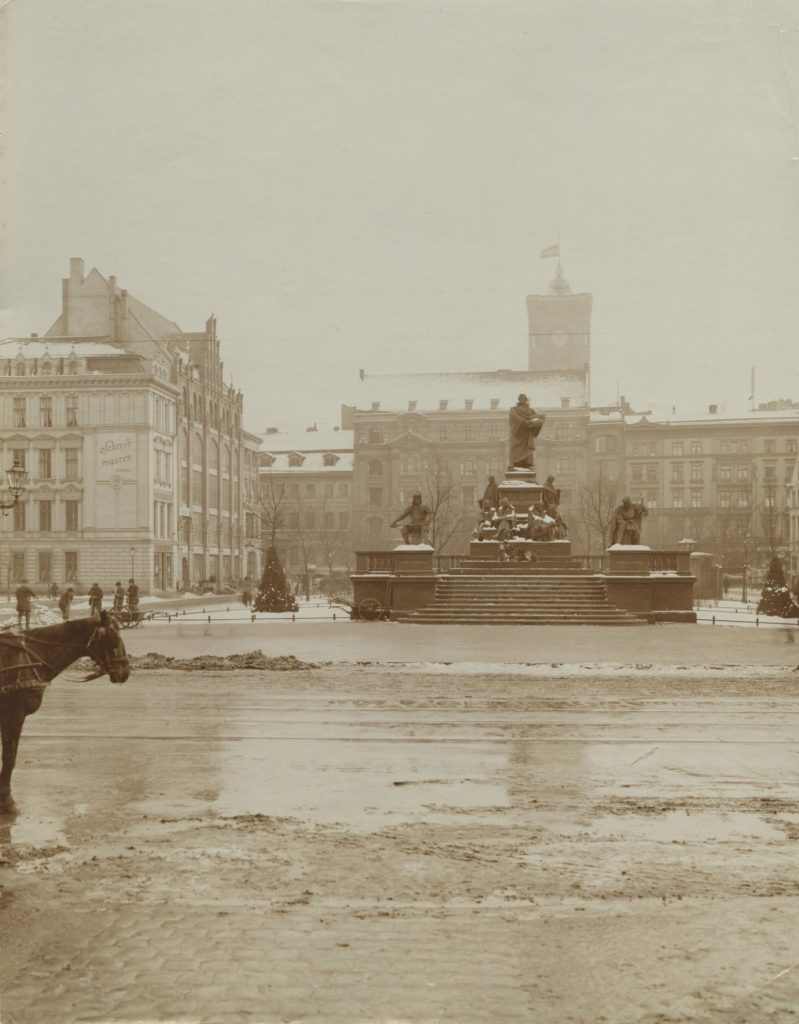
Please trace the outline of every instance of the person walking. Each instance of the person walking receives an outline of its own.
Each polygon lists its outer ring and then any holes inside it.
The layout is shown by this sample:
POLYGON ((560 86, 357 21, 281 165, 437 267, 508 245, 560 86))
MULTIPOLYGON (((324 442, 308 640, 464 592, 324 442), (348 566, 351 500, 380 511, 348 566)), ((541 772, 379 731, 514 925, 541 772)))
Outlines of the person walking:
POLYGON ((28 585, 27 580, 22 580, 21 584, 16 591, 16 604, 18 619, 18 626, 22 630, 22 620, 25 619, 25 630, 30 630, 30 617, 32 606, 32 601, 35 595, 28 585))
POLYGON ((129 581, 127 592, 128 610, 131 616, 138 614, 139 606, 139 588, 132 577, 129 581))
POLYGON ((99 617, 102 611, 103 591, 95 581, 90 589, 89 594, 90 615, 99 617))
POLYGON ((68 621, 70 616, 70 609, 74 596, 74 588, 68 587, 61 595, 59 599, 59 607, 64 621, 68 621))
POLYGON ((60 591, 58 586, 55 581, 53 581, 48 591, 48 593, 51 599, 56 600, 59 596, 60 591))
POLYGON ((113 604, 113 610, 118 615, 123 611, 125 602, 126 593, 121 581, 117 581, 115 585, 113 604))

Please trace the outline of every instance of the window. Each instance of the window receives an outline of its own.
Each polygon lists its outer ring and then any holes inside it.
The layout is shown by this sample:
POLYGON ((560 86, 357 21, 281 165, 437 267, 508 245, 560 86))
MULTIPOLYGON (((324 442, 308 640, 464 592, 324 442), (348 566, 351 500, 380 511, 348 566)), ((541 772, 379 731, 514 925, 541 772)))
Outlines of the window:
POLYGON ((314 483, 306 483, 305 488, 305 495, 308 497, 315 497, 316 492, 316 488, 314 483))
POLYGON ((476 505, 476 494, 474 486, 466 486, 462 488, 462 504, 467 507, 476 505))
POLYGON ((571 456, 563 455, 556 458, 556 473, 561 474, 569 474, 573 472, 573 460, 571 456))
POLYGON ((690 444, 690 454, 694 455, 698 454, 702 454, 702 441, 692 441, 690 444))
POLYGON ((656 447, 656 442, 648 442, 646 446, 646 454, 650 456, 654 456, 657 454, 656 447))
POLYGON ((683 463, 671 463, 671 478, 672 482, 683 482, 683 463))
POLYGON ((786 453, 792 454, 796 454, 797 450, 797 443, 796 439, 787 439, 786 442, 786 453))
POLYGON ((731 479, 731 467, 728 465, 721 465, 719 468, 719 482, 729 482, 731 479))
POLYGON ((325 453, 323 456, 323 465, 327 467, 333 466, 339 461, 339 457, 332 453, 325 453))
POLYGON ((303 526, 307 529, 313 529, 316 524, 316 519, 314 510, 305 510, 303 517, 303 526))
POLYGON ((703 495, 702 491, 692 490, 691 493, 691 508, 701 508, 703 505, 703 495))
POLYGON ((38 449, 38 476, 40 480, 48 480, 52 479, 52 449, 38 449))
POLYGON ((78 551, 66 551, 64 554, 64 560, 65 582, 76 582, 78 574, 78 551))
POLYGON ((78 394, 67 394, 67 427, 78 427, 78 394))
POLYGON ((370 428, 368 434, 368 444, 382 444, 384 440, 383 430, 376 428, 370 428))
POLYGON ((343 497, 347 497, 349 493, 349 487, 348 483, 340 483, 338 488, 338 492, 339 496, 343 497))
POLYGON ((378 506, 382 505, 382 488, 369 487, 367 491, 368 504, 374 506, 378 506))
POLYGON ((658 506, 658 498, 657 494, 653 493, 647 493, 644 498, 646 506, 650 509, 656 509, 658 506))
POLYGON ((79 501, 72 499, 65 501, 64 505, 65 509, 65 530, 68 532, 77 532, 79 528, 78 521, 78 515, 79 501))
POLYGON ((721 454, 724 455, 728 454, 729 446, 728 442, 721 442, 720 449, 721 454))
POLYGON ((672 442, 672 455, 678 456, 682 456, 684 454, 683 449, 683 442, 672 442))
POLYGON ((25 397, 15 397, 13 407, 14 426, 17 428, 26 428, 26 412, 25 397))
POLYGON ((13 528, 15 532, 24 532, 26 529, 26 504, 22 502, 18 502, 14 507, 13 512, 13 528))
POLYGON ((764 479, 767 481, 774 481, 776 478, 776 463, 772 463, 764 465, 764 479))
POLYGON ((331 483, 325 483, 324 486, 324 497, 332 497, 334 494, 334 485, 331 483))
POLYGON ((332 512, 325 512, 323 515, 323 528, 326 530, 333 530, 335 527, 335 514, 332 512))
POLYGON ((50 532, 52 529, 52 500, 47 499, 45 500, 39 500, 38 504, 39 512, 39 530, 42 532, 50 532))
POLYGON ((720 494, 720 508, 729 508, 731 504, 730 495, 727 491, 720 494))
POLYGON ((23 469, 26 468, 27 462, 27 449, 12 449, 12 461, 19 464, 23 469))
POLYGON ((377 459, 370 459, 367 465, 367 473, 371 476, 382 476, 383 472, 383 465, 381 461, 377 459))
POLYGON ((298 484, 294 483, 289 483, 287 490, 288 496, 296 498, 299 494, 299 488, 298 484))
POLYGON ((288 461, 290 467, 301 467, 305 460, 304 456, 298 452, 293 452, 289 454, 288 461))
POLYGON ((738 466, 737 471, 736 478, 738 482, 749 482, 749 466, 738 466))
POLYGON ((640 443, 634 443, 631 447, 633 457, 634 456, 641 456, 642 452, 642 447, 640 443))
POLYGON ((78 448, 67 448, 65 451, 65 480, 74 481, 78 479, 78 448))
POLYGON ((776 441, 772 439, 768 439, 764 441, 765 447, 765 454, 774 454, 776 451, 776 441))
POLYGON ((343 512, 339 512, 338 518, 339 522, 339 529, 348 529, 349 525, 349 513, 345 511, 343 512))
POLYGON ((658 463, 646 463, 646 480, 650 482, 658 480, 658 463))
POLYGON ((50 583, 52 578, 52 551, 38 551, 38 583, 50 583))
POLYGON ((737 506, 740 508, 748 508, 750 503, 750 497, 748 492, 739 492, 736 497, 737 501, 737 506))
POLYGON ((476 461, 472 458, 464 458, 461 462, 461 475, 473 475, 476 471, 476 461))
POLYGON ((11 564, 11 570, 12 582, 19 583, 25 578, 25 553, 22 551, 16 551, 12 553, 11 564))
POLYGON ((631 477, 633 482, 641 482, 643 479, 643 464, 633 464, 631 477))
POLYGON ((692 462, 690 465, 690 477, 691 481, 701 481, 703 478, 703 463, 699 462, 692 462))
POLYGON ((287 520, 289 529, 296 531, 299 527, 299 514, 296 510, 288 513, 287 520))
POLYGON ((740 441, 738 445, 738 452, 741 454, 747 454, 749 450, 749 445, 748 441, 740 441))
POLYGON ((40 397, 40 425, 43 427, 52 427, 53 425, 52 397, 40 397))
POLYGON ((672 497, 672 507, 675 508, 680 509, 684 508, 684 496, 682 492, 673 492, 672 497))

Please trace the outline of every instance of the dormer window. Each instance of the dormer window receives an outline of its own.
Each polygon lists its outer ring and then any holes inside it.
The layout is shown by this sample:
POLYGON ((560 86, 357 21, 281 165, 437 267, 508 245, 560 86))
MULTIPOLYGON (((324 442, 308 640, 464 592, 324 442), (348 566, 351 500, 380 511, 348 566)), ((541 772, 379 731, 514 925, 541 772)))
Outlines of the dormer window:
POLYGON ((495 410, 499 408, 499 398, 491 398, 490 401, 490 409, 495 410))
POLYGON ((471 399, 466 399, 465 402, 465 410, 469 411, 473 409, 473 400, 471 399))
POLYGON ((336 455, 328 452, 323 454, 323 465, 327 467, 331 467, 336 465, 340 458, 336 455))
POLYGON ((273 466, 276 460, 276 457, 270 453, 262 453, 261 457, 262 461, 262 465, 269 467, 273 466))
POLYGON ((25 364, 23 360, 19 360, 16 364, 16 376, 25 376, 25 364))
POLYGON ((42 375, 52 375, 52 367, 50 361, 45 361, 42 365, 42 375))
POLYGON ((302 466, 305 460, 305 456, 298 452, 293 452, 288 455, 289 466, 297 468, 302 466))
POLYGON ((412 411, 416 410, 417 406, 417 401, 415 400, 409 400, 408 405, 408 411, 412 411))
POLYGON ((74 357, 70 357, 67 363, 67 368, 66 372, 70 375, 76 375, 78 372, 78 360, 74 357))

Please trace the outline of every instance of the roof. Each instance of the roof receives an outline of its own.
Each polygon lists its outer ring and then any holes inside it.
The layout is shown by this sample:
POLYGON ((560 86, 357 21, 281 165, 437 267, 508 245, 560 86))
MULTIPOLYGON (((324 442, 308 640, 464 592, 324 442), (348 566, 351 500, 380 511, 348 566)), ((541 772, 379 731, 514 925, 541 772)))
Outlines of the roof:
MULTIPOLYGON (((759 408, 753 409, 743 404, 724 403, 716 406, 683 406, 653 407, 649 413, 633 413, 625 416, 625 426, 668 425, 673 426, 695 424, 706 426, 715 425, 745 425, 793 422, 799 427, 799 403, 795 403, 793 408, 759 408)), ((767 403, 773 405, 788 403, 767 403)))
POLYGON ((131 353, 122 348, 94 339, 87 340, 72 338, 67 339, 45 338, 11 338, 0 341, 0 358, 14 359, 21 353, 24 358, 42 359, 48 356, 52 358, 68 358, 74 354, 78 359, 83 358, 117 356, 129 359, 136 353, 131 353))
POLYGON ((354 446, 354 430, 323 430, 301 431, 297 430, 262 434, 261 450, 269 453, 306 452, 351 452, 354 446))
POLYGON ((289 453, 275 455, 275 463, 271 466, 261 466, 258 473, 267 475, 281 473, 301 474, 306 473, 348 473, 353 471, 353 455, 352 451, 339 455, 338 460, 334 466, 328 466, 323 463, 324 452, 315 452, 305 455, 302 466, 289 466, 289 453))
POLYGON ((543 409, 563 409, 563 399, 568 399, 568 407, 577 408, 586 406, 586 376, 578 372, 572 373, 501 370, 486 372, 452 372, 407 374, 363 375, 358 392, 357 409, 368 412, 377 401, 381 411, 399 412, 409 410, 409 402, 416 402, 416 411, 438 411, 442 400, 447 400, 449 410, 466 408, 465 401, 472 400, 474 410, 490 410, 492 400, 497 400, 500 409, 507 409, 516 404, 518 393, 523 392, 527 394, 533 407, 543 409))

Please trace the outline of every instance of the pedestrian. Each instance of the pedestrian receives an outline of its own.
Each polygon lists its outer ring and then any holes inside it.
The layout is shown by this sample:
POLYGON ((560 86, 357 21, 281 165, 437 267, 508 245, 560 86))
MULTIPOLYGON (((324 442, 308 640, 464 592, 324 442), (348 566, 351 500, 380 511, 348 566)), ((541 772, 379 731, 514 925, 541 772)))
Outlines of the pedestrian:
POLYGON ((252 601, 252 578, 248 575, 246 575, 242 583, 242 595, 241 599, 244 606, 249 607, 252 601))
POLYGON ((132 577, 129 581, 127 592, 128 610, 130 615, 133 616, 138 614, 139 606, 139 588, 132 577))
POLYGON ((102 611, 103 592, 96 581, 89 590, 89 597, 90 615, 99 617, 102 611))
POLYGON ((61 611, 63 620, 68 622, 70 615, 70 610, 71 604, 74 598, 74 591, 72 587, 68 587, 61 595, 59 599, 59 607, 61 611))
POLYGON ((58 585, 53 581, 49 589, 48 593, 51 599, 56 600, 59 596, 60 591, 58 585))
POLYGON ((32 605, 32 601, 35 595, 28 585, 27 580, 23 579, 20 586, 16 589, 16 603, 18 619, 18 625, 21 630, 23 617, 25 618, 25 630, 30 629, 30 617, 32 605))
POLYGON ((121 581, 117 581, 115 585, 113 604, 113 610, 118 615, 123 611, 126 593, 121 581))

